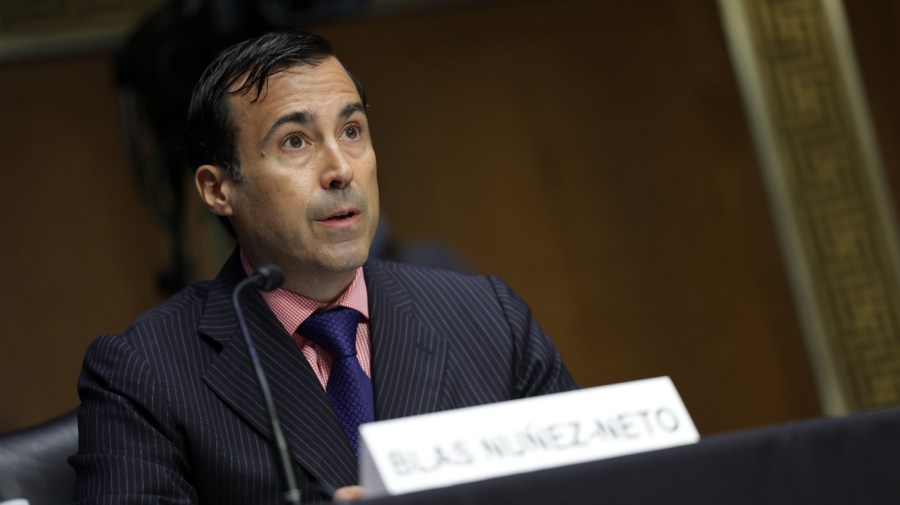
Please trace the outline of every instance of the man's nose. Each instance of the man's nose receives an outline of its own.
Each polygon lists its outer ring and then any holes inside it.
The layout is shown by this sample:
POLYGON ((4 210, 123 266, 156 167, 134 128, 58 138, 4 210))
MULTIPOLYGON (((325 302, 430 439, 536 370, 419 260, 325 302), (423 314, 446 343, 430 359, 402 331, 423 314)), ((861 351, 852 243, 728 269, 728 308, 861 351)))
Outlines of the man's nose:
POLYGON ((326 144, 325 149, 326 164, 322 177, 322 186, 326 189, 342 189, 349 185, 353 178, 353 169, 346 154, 341 148, 340 142, 335 140, 326 144))

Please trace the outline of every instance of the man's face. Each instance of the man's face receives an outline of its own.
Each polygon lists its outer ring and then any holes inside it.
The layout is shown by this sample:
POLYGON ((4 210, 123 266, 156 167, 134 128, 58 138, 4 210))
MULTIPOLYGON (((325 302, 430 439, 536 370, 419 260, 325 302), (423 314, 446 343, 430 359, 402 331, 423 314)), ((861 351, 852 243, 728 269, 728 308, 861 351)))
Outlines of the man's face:
POLYGON ((252 264, 274 263, 284 268, 287 274, 314 281, 317 275, 351 272, 365 262, 378 220, 379 204, 375 158, 367 117, 354 84, 340 62, 332 57, 315 66, 296 66, 271 76, 258 101, 252 103, 255 93, 231 95, 229 104, 236 129, 235 140, 244 177, 240 182, 224 181, 222 191, 227 203, 222 214, 230 216, 240 243, 252 264))

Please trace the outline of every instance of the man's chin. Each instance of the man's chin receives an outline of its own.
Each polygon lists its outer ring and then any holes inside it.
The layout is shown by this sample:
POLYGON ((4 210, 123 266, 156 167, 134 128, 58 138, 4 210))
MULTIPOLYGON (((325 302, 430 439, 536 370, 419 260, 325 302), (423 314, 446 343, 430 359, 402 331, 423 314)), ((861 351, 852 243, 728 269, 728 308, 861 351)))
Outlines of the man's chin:
POLYGON ((322 266, 326 270, 336 274, 341 273, 352 272, 363 265, 368 259, 369 248, 356 246, 347 248, 338 248, 330 251, 326 258, 323 257, 322 266))

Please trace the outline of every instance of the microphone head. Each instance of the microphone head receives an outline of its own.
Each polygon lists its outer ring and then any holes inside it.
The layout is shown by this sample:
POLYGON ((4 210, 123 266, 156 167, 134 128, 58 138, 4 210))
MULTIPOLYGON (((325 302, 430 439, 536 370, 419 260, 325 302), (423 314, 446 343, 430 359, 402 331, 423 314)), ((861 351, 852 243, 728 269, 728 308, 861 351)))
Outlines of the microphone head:
POLYGON ((265 291, 270 291, 279 287, 284 283, 284 275, 282 269, 275 265, 269 264, 261 266, 257 269, 255 275, 259 278, 258 285, 259 288, 265 291))

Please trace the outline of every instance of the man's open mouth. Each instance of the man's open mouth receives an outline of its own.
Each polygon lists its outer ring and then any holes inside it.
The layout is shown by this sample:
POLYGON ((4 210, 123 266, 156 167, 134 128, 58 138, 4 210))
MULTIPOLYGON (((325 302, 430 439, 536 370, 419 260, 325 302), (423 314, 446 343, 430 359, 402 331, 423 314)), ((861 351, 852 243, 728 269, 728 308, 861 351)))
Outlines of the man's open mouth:
POLYGON ((324 219, 324 221, 337 221, 351 218, 358 214, 358 211, 354 210, 349 210, 336 214, 332 215, 324 219))

